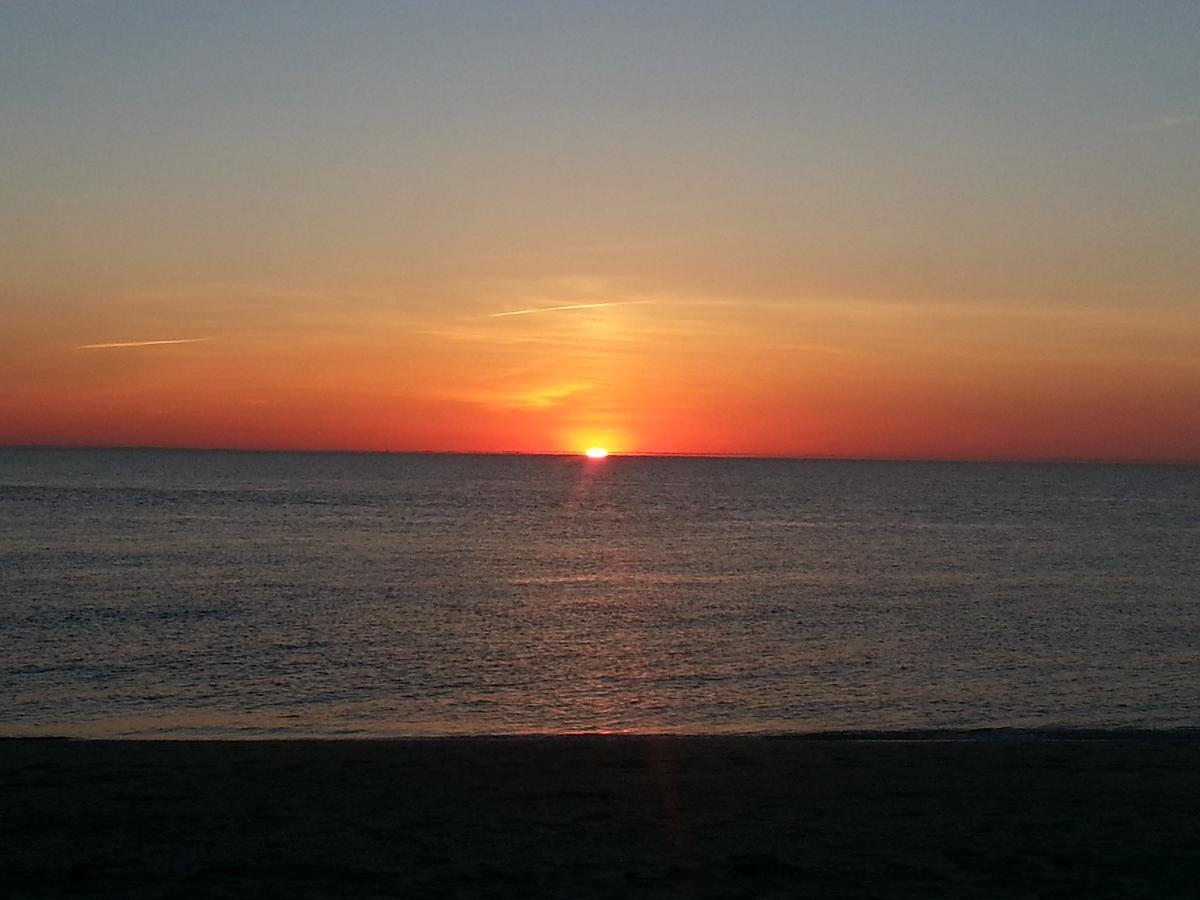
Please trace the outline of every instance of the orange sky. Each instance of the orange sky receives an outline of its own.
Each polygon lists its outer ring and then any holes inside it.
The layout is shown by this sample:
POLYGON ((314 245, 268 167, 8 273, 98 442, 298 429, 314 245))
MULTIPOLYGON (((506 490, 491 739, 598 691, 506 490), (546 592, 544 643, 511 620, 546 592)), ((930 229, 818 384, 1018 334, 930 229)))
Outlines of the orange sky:
MULTIPOLYGON (((362 312, 370 326, 342 333, 319 314, 297 313, 282 333, 266 338, 251 325, 232 334, 179 325, 141 334, 195 334, 184 343, 99 347, 32 340, 5 362, 10 390, 0 403, 9 443, 481 451, 578 451, 597 444, 619 452, 974 458, 1195 459, 1200 431, 1200 382, 1186 317, 1148 323, 1113 312, 1107 319, 1091 311, 999 310, 969 311, 932 305, 752 302, 609 294, 599 285, 560 287, 561 308, 518 315, 470 314, 419 322, 362 312)), ((174 298, 174 314, 189 319, 191 301, 174 298)), ((497 303, 499 313, 535 308, 497 303)))
POLYGON ((953 6, 765 8, 760 16, 670 4, 616 11, 368 8, 353 11, 131 6, 125 18, 96 9, 15 4, 0 11, 0 50, 7 67, 0 259, 0 444, 480 451, 581 451, 866 457, 1200 460, 1200 133, 1191 11, 1118 11, 1077 28, 1089 6, 1004 11, 953 6))

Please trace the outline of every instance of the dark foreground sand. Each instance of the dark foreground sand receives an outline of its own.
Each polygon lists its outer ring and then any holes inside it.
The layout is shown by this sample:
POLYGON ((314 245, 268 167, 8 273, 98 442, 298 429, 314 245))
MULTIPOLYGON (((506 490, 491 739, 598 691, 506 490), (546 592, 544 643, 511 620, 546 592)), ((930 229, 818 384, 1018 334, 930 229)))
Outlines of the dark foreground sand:
POLYGON ((1134 739, 1055 740, 1022 738, 960 742, 770 738, 581 737, 361 742, 83 742, 56 740, 0 740, 0 895, 15 897, 373 897, 410 896, 933 897, 1200 897, 1200 740, 1159 736, 1134 739))

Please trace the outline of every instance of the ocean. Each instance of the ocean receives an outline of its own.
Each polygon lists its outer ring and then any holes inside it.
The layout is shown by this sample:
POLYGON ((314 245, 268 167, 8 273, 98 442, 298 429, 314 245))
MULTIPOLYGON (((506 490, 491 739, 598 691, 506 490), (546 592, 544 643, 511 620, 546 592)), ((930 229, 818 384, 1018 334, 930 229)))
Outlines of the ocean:
POLYGON ((707 734, 1000 729, 1194 729, 1200 724, 1200 470, 1195 467, 617 457, 515 456, 0 449, 0 734, 105 737, 339 737, 626 732, 707 734))

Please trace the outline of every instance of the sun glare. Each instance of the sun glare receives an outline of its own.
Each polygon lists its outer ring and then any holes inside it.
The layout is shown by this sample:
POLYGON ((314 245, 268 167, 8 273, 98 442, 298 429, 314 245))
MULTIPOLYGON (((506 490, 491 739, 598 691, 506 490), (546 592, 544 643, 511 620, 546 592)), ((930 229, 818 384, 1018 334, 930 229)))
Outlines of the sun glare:
POLYGON ((592 447, 586 450, 586 456, 591 459, 602 459, 608 456, 608 450, 601 447, 592 447))

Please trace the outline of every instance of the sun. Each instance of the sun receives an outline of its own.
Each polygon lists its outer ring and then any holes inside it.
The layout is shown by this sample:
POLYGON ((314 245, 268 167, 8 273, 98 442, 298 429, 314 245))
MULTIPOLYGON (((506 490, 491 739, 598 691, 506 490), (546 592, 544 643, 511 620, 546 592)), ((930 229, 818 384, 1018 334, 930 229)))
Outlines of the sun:
POLYGON ((608 449, 601 447, 591 447, 586 450, 586 456, 591 459, 602 459, 608 456, 608 449))

